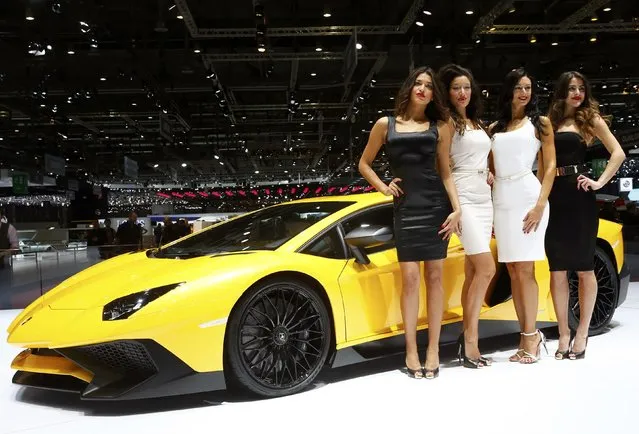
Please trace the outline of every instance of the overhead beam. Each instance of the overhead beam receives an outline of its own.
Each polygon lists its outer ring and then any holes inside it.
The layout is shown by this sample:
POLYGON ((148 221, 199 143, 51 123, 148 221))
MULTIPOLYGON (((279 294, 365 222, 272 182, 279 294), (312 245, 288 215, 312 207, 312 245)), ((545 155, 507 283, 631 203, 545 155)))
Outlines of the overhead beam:
POLYGON ((487 30, 491 28, 495 20, 510 8, 514 2, 514 0, 500 0, 490 11, 485 14, 481 16, 475 25, 472 32, 472 38, 475 39, 480 33, 484 33, 484 30, 487 30))
MULTIPOLYGON (((234 62, 257 61, 282 61, 305 60, 343 60, 343 52, 278 52, 258 53, 249 52, 245 53, 206 53, 201 57, 209 62, 234 62)), ((359 59, 375 59, 385 52, 366 52, 357 55, 359 59)))
POLYGON ((388 58, 388 53, 383 53, 376 61, 372 68, 370 70, 366 77, 362 82, 358 90, 354 96, 348 108, 347 113, 347 118, 351 116, 353 108, 358 99, 361 95, 367 85, 373 77, 376 74, 382 69, 386 62, 388 58))
POLYGON ((485 29, 480 33, 487 34, 562 34, 593 33, 601 32, 620 33, 624 33, 639 32, 639 20, 634 22, 610 23, 603 23, 581 24, 568 27, 563 27, 559 24, 536 24, 528 25, 524 24, 518 25, 494 25, 489 29, 485 29))
MULTIPOLYGON (((326 26, 269 28, 268 33, 270 37, 286 37, 351 35, 355 30, 359 34, 404 34, 410 27, 416 18, 423 6, 425 0, 414 0, 402 21, 399 25, 370 25, 348 26, 326 26)), ((187 4, 187 0, 176 0, 175 3, 192 38, 255 38, 255 28, 229 28, 225 29, 215 28, 198 28, 187 4)))
POLYGON ((604 5, 610 2, 610 0, 590 0, 588 3, 558 24, 563 27, 569 27, 574 25, 580 22, 584 19, 592 16, 595 11, 604 5))

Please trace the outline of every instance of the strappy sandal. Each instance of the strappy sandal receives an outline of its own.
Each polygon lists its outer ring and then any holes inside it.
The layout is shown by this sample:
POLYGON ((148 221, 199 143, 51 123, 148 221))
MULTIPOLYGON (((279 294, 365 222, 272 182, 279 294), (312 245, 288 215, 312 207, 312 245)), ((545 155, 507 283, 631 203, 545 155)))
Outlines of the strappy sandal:
POLYGON ((548 352, 546 345, 546 339, 544 335, 540 330, 536 330, 535 332, 531 333, 520 333, 524 336, 532 336, 539 335, 540 339, 539 343, 537 344, 537 348, 535 354, 531 354, 524 350, 521 358, 519 363, 524 364, 531 364, 535 363, 539 361, 541 357, 541 347, 542 343, 546 351, 547 354, 548 352))

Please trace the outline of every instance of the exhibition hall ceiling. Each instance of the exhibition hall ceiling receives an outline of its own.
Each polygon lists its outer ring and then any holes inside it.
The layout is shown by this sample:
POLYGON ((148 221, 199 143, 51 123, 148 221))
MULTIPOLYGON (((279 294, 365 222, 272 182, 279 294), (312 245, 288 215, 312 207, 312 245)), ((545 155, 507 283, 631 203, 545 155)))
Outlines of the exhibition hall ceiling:
POLYGON ((152 185, 176 183, 190 186, 322 181, 337 182, 357 177, 356 164, 374 120, 392 112, 396 90, 412 66, 429 65, 436 68, 452 61, 471 68, 480 83, 487 110, 483 118, 490 122, 502 78, 511 68, 524 66, 539 79, 545 104, 555 78, 564 70, 580 70, 591 78, 603 111, 613 116, 613 126, 625 146, 633 146, 639 141, 637 132, 639 68, 636 58, 639 36, 639 2, 627 0, 484 0, 480 1, 370 0, 305 1, 301 0, 160 0, 156 1, 108 0, 5 0, 0 3, 0 167, 45 175, 44 154, 62 157, 66 162, 66 176, 100 183, 152 185), (137 180, 124 174, 124 156, 138 163, 137 180))

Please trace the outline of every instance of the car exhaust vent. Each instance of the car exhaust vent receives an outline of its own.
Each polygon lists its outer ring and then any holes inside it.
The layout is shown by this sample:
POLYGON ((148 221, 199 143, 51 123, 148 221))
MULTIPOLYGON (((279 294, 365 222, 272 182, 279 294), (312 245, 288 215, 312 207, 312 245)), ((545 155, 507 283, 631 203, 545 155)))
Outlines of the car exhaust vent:
POLYGON ((109 343, 87 346, 77 348, 77 350, 88 358, 101 365, 123 373, 127 375, 131 375, 147 377, 157 372, 156 367, 146 349, 142 344, 134 342, 113 342, 109 343))

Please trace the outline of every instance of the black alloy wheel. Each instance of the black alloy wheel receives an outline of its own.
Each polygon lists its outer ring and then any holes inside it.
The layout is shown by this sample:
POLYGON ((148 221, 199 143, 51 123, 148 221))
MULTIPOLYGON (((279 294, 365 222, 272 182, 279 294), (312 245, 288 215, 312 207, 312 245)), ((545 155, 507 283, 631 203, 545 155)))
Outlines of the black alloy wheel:
MULTIPOLYGON (((603 333, 613 317, 617 304, 619 292, 619 282, 614 264, 608 256, 601 248, 597 247, 595 251, 594 270, 598 286, 598 291, 589 330, 589 335, 592 336, 603 333)), ((578 286, 579 282, 577 273, 572 271, 568 273, 569 285, 569 308, 568 317, 570 329, 574 332, 576 331, 579 323, 580 313, 580 307, 578 293, 578 286)))
POLYGON ((328 357, 332 334, 329 314, 321 297, 314 291, 302 283, 294 281, 278 281, 265 284, 251 290, 241 301, 229 323, 227 342, 228 358, 232 384, 261 397, 275 397, 296 393, 308 387, 320 372, 328 357))

